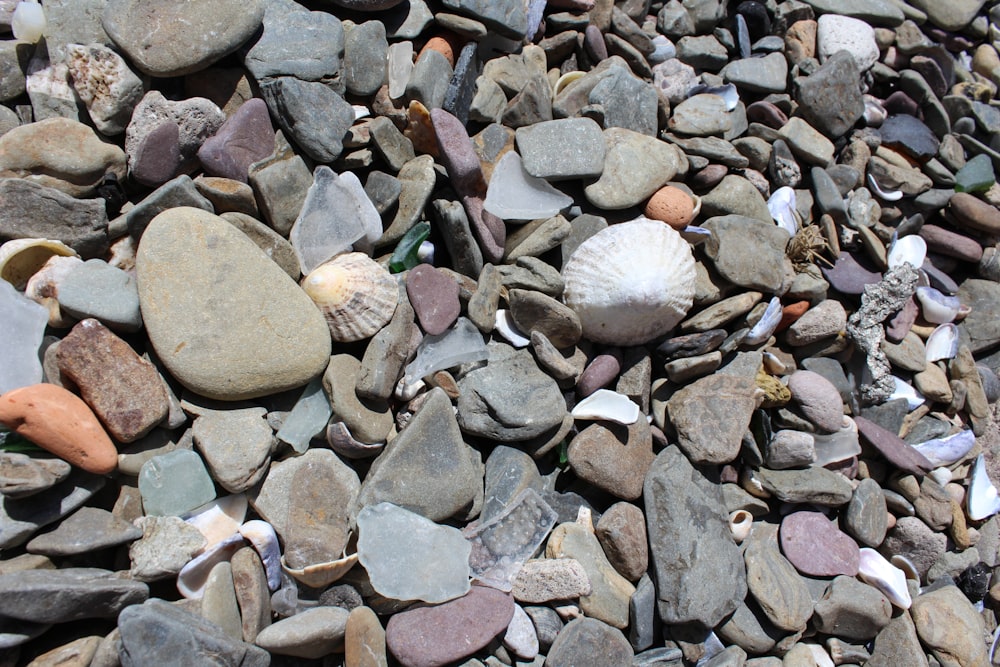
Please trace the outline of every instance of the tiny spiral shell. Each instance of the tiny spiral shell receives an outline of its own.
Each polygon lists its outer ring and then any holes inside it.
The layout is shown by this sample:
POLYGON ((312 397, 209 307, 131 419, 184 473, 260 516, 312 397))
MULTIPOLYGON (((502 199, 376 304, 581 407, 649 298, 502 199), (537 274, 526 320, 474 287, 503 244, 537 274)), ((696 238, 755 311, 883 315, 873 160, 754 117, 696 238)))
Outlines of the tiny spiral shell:
POLYGON ((308 274, 301 283, 303 289, 324 314, 330 330, 332 339, 337 342, 352 342, 362 340, 375 334, 390 321, 397 305, 398 289, 395 281, 388 271, 365 254, 356 252, 341 255, 321 265, 308 274))
POLYGON ((565 303, 580 316, 584 336, 595 342, 616 345, 640 345, 668 332, 684 318, 693 303, 696 276, 694 259, 689 245, 677 232, 664 223, 641 217, 633 221, 612 225, 584 241, 573 253, 563 269, 565 303))

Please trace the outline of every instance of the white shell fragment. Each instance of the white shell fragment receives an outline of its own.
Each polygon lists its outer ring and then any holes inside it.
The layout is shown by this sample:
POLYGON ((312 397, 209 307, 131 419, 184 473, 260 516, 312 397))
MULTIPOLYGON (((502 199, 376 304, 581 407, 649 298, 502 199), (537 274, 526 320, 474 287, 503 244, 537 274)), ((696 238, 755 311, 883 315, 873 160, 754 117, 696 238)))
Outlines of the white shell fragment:
POLYGON ((730 513, 729 518, 729 526, 732 536, 738 545, 749 536, 752 529, 753 517, 749 511, 740 509, 730 513))
POLYGON ((986 469, 984 455, 978 455, 972 469, 967 499, 968 516, 975 521, 981 521, 1000 511, 1000 495, 990 479, 986 469))
POLYGON ((794 189, 784 185, 773 192, 766 203, 772 218, 778 226, 788 232, 791 237, 797 233, 799 227, 796 215, 796 197, 794 189))
POLYGON ((891 376, 895 384, 895 389, 887 400, 893 400, 903 398, 907 399, 908 410, 912 411, 924 403, 926 399, 911 385, 900 378, 895 376, 891 376))
POLYGON ((204 589, 211 571, 217 563, 229 561, 234 553, 244 544, 242 536, 237 532, 207 549, 186 564, 181 570, 177 577, 177 590, 187 599, 200 599, 204 593, 204 589))
POLYGON ((580 318, 584 336, 594 342, 627 346, 643 344, 671 330, 684 318, 694 302, 695 264, 690 247, 676 231, 662 223, 640 217, 633 221, 612 225, 588 238, 573 253, 563 269, 564 301, 580 318))
POLYGON ((543 179, 530 175, 524 170, 520 155, 514 151, 508 151, 499 161, 495 167, 490 180, 484 205, 485 210, 505 220, 519 220, 523 221, 551 217, 573 204, 573 199, 560 191, 543 179))
POLYGON ((914 234, 906 236, 894 238, 889 248, 887 261, 889 269, 893 269, 905 263, 909 263, 913 268, 920 268, 926 258, 927 248, 926 241, 920 236, 914 234))
POLYGON ((280 587, 281 579, 281 555, 280 546, 276 532, 270 524, 262 520, 250 520, 239 527, 239 532, 242 537, 251 544, 260 557, 266 573, 269 590, 274 591, 280 587))
POLYGON ((573 409, 571 414, 574 419, 589 420, 607 420, 627 425, 635 423, 639 416, 639 406, 625 395, 606 389, 599 389, 578 403, 573 409))
POLYGON ((0 278, 9 282, 19 290, 24 290, 30 278, 38 272, 52 256, 59 256, 79 258, 77 252, 60 241, 47 239, 27 238, 10 240, 0 245, 0 278))
POLYGON ((953 359, 957 355, 958 349, 958 331, 956 326, 952 323, 945 323, 935 328, 928 338, 925 344, 925 359, 929 363, 941 360, 953 359))
POLYGON ((30 0, 17 3, 12 16, 11 27, 15 39, 33 43, 37 43, 45 33, 47 22, 42 6, 35 0, 30 0))
POLYGON ((912 446, 923 455, 935 466, 949 466, 959 461, 966 456, 975 444, 975 434, 970 430, 966 429, 958 433, 942 438, 938 438, 926 441, 912 446))
POLYGON ((206 539, 206 548, 210 548, 237 532, 245 517, 248 504, 246 495, 241 493, 218 498, 190 513, 185 517, 185 521, 199 529, 206 539))
POLYGON ((955 296, 948 296, 933 287, 922 286, 916 288, 916 297, 921 306, 921 312, 925 320, 934 324, 945 324, 954 321, 959 312, 961 305, 959 298, 955 296))
POLYGON ((508 309, 498 309, 495 318, 495 330, 516 348, 523 348, 530 344, 530 338, 526 337, 517 327, 513 320, 511 313, 508 309))
POLYGON ((903 609, 908 609, 913 603, 907 586, 905 573, 885 559, 880 553, 868 547, 860 549, 859 578, 865 582, 881 591, 893 605, 903 609))
POLYGON ((928 473, 939 485, 943 487, 947 484, 952 481, 952 473, 950 469, 943 467, 936 467, 928 473))
POLYGON ((760 319, 750 330, 743 342, 744 345, 752 346, 761 344, 767 341, 774 332, 781 321, 783 312, 779 296, 772 297, 772 298, 760 319))
POLYGON ((867 179, 870 187, 877 197, 885 201, 897 201, 902 199, 903 195, 902 191, 896 190, 891 190, 889 191, 883 190, 871 173, 869 173, 867 179))

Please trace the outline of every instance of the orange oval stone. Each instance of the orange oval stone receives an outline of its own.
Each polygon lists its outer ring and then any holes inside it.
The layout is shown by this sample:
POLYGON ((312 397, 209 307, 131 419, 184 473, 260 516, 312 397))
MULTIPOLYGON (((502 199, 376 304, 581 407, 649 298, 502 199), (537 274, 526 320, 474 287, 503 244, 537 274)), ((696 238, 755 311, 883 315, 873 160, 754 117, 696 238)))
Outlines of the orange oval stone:
POLYGON ((74 393, 56 385, 43 383, 12 390, 0 396, 0 423, 33 443, 79 468, 97 474, 108 474, 117 468, 117 449, 88 405, 74 393))
POLYGON ((665 186, 653 194, 647 203, 644 212, 647 218, 664 222, 676 230, 683 230, 693 220, 695 203, 691 196, 682 189, 672 186, 665 186))
POLYGON ((775 331, 780 332, 787 328, 804 314, 809 308, 809 301, 800 301, 784 306, 782 310, 782 317, 775 331))
POLYGON ((418 55, 418 59, 425 51, 432 50, 439 52, 446 58, 453 68, 455 64, 455 49, 452 41, 443 36, 432 36, 425 44, 418 55))

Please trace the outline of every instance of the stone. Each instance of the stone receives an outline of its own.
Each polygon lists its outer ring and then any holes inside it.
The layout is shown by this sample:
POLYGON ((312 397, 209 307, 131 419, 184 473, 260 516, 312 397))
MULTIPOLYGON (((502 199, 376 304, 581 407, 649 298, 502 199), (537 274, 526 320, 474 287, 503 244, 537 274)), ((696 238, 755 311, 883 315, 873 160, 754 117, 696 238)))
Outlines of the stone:
POLYGON ((458 285, 453 279, 428 264, 420 264, 408 272, 406 280, 407 294, 423 330, 430 335, 443 334, 455 321, 461 312, 458 285))
POLYGON ((166 394, 155 367, 137 355, 127 343, 94 319, 86 319, 77 324, 61 342, 56 355, 60 371, 78 387, 84 399, 101 420, 108 431, 119 442, 130 443, 144 436, 167 416, 169 406, 166 394))
POLYGON ((70 271, 59 283, 58 299, 60 308, 77 319, 95 318, 109 328, 118 332, 130 333, 140 330, 142 322, 137 288, 134 277, 126 272, 101 260, 91 259, 70 271))
POLYGON ((221 664, 249 667, 266 667, 270 662, 270 655, 262 648, 229 637, 222 628, 198 615, 159 599, 153 598, 142 604, 134 604, 122 612, 118 620, 118 627, 121 636, 120 659, 123 667, 132 667, 163 660, 163 656, 181 656, 198 662, 215 661, 221 664))
POLYGON ((343 140, 354 119, 354 110, 337 92, 320 82, 305 81, 289 76, 282 76, 261 83, 261 92, 268 107, 281 128, 302 150, 308 157, 320 163, 329 163, 338 158, 343 150, 343 140))
POLYGON ((242 639, 242 627, 239 609, 235 591, 232 568, 230 563, 224 561, 216 564, 211 570, 205 583, 201 606, 201 613, 203 617, 223 628, 227 635, 237 640, 242 639))
POLYGON ((216 495, 214 484, 201 458, 190 449, 177 449, 153 457, 143 463, 139 473, 138 485, 142 498, 144 512, 148 516, 179 516, 215 499, 216 495))
POLYGON ((767 619, 778 629, 791 632, 801 631, 813 614, 813 601, 808 588, 794 567, 779 551, 775 542, 765 537, 753 536, 750 540, 744 552, 748 589, 767 619))
POLYGON ((529 335, 534 331, 538 331, 546 336, 552 344, 558 348, 566 348, 575 345, 582 337, 582 327, 579 315, 560 301, 534 290, 510 289, 508 295, 511 317, 519 330, 529 335))
POLYGON ((439 667, 453 662, 478 651, 506 629, 514 613, 514 601, 508 594, 484 587, 473 587, 465 596, 441 605, 411 609, 392 615, 386 627, 386 644, 391 653, 406 667, 439 667))
POLYGON ((200 209, 211 213, 213 209, 211 202, 199 193, 192 179, 186 175, 181 175, 163 184, 134 206, 124 215, 126 227, 133 238, 138 239, 144 232, 150 221, 159 214, 169 209, 181 207, 191 207, 200 209))
POLYGON ((560 600, 570 600, 591 594, 593 589, 586 571, 576 558, 534 559, 524 563, 513 582, 511 593, 516 601, 522 603, 537 604, 560 600))
POLYGON ((601 127, 590 118, 572 118, 548 121, 516 129, 516 140, 525 171, 534 176, 552 181, 569 180, 578 178, 599 177, 604 169, 605 155, 605 143, 601 127))
POLYGON ((351 610, 347 620, 344 639, 345 667, 386 667, 387 663, 385 636, 385 632, 378 617, 373 610, 367 607, 362 606, 351 610))
POLYGON ((343 608, 328 606, 319 606, 278 621, 261 630, 254 643, 273 654, 284 655, 308 659, 316 659, 339 650, 343 645, 349 612, 343 608))
POLYGON ((64 243, 85 258, 103 255, 109 247, 108 224, 104 201, 99 199, 76 199, 57 190, 22 179, 12 178, 0 178, 0 203, 3 211, 0 215, 0 242, 24 238, 46 238, 64 243))
POLYGON ((20 435, 71 464, 89 472, 101 475, 111 473, 117 466, 117 450, 90 407, 76 395, 61 387, 51 384, 36 384, 5 392, 0 399, 0 422, 20 435))
POLYGON ((376 400, 362 400, 356 393, 357 378, 361 370, 361 363, 352 355, 341 354, 332 356, 323 377, 323 387, 326 392, 333 413, 345 423, 354 438, 366 444, 374 444, 384 442, 392 430, 392 413, 384 402, 376 400))
POLYGON ((722 464, 731 462, 738 456, 743 436, 749 426, 752 415, 760 403, 759 393, 753 380, 736 376, 714 374, 697 380, 674 393, 667 403, 667 414, 678 436, 678 444, 693 464, 722 464))
POLYGON ((886 667, 905 664, 920 664, 926 660, 924 650, 917 635, 913 621, 907 612, 893 617, 886 626, 881 629, 875 637, 870 660, 866 663, 872 667, 886 667))
POLYGON ((922 162, 934 157, 938 150, 940 143, 936 136, 925 124, 915 117, 907 114, 890 115, 883 123, 879 130, 884 145, 896 147, 914 159, 922 162))
POLYGON ((933 464, 922 454, 900 438, 894 433, 863 417, 858 416, 855 419, 860 435, 886 458, 892 464, 902 470, 915 475, 922 476, 933 468, 933 464))
POLYGON ((834 578, 823 598, 816 603, 813 619, 818 631, 856 641, 872 639, 878 632, 889 623, 893 612, 892 606, 888 599, 877 589, 848 576, 839 576, 834 578))
POLYGON ((244 64, 258 82, 277 77, 290 76, 305 81, 316 81, 334 79, 340 74, 342 56, 345 46, 345 35, 341 21, 333 14, 315 11, 311 12, 304 11, 296 5, 294 11, 289 11, 287 6, 266 7, 263 19, 263 32, 246 54, 244 64))
POLYGON ((248 490, 259 482, 267 471, 274 439, 273 432, 264 419, 266 412, 262 407, 228 410, 208 410, 197 416, 192 425, 192 434, 195 445, 201 453, 214 479, 225 489, 231 493, 241 493, 248 490))
POLYGON ((967 279, 961 284, 957 295, 962 303, 971 306, 971 312, 959 325, 960 336, 963 340, 967 337, 970 350, 975 353, 987 350, 1000 342, 1000 322, 997 318, 996 299, 1000 297, 1000 284, 992 281, 975 279, 967 279))
POLYGON ((821 513, 802 510, 788 515, 782 520, 779 533, 782 552, 795 568, 807 576, 834 576, 841 575, 854 576, 858 570, 860 560, 860 550, 856 543, 821 513))
MULTIPOLYGON (((175 170, 190 170, 197 166, 197 152, 204 142, 216 133, 225 122, 226 116, 214 102, 206 98, 196 97, 175 101, 166 99, 162 93, 156 90, 150 90, 135 107, 125 135, 125 149, 131 172, 138 168, 138 153, 151 153, 150 159, 165 161, 162 171, 166 175, 166 167, 176 159, 180 160, 175 170), (172 143, 172 130, 168 130, 170 141, 160 146, 155 145, 153 133, 161 131, 164 124, 176 126, 177 132, 176 144, 172 143), (174 150, 180 153, 175 159, 174 150)), ((167 180, 175 174, 171 173, 162 180, 167 180)))
POLYGON ((132 543, 129 547, 129 558, 131 562, 130 576, 136 581, 149 582, 175 577, 190 560, 207 546, 206 538, 198 528, 177 516, 158 516, 148 515, 137 520, 137 525, 142 532, 141 539, 132 543))
POLYGON ((616 665, 630 664, 634 656, 634 652, 625 637, 613 628, 597 619, 582 617, 569 622, 559 633, 548 652, 545 663, 554 667, 568 667, 593 661, 595 664, 616 665))
POLYGON ((702 136, 721 135, 732 129, 732 120, 728 112, 728 104, 721 96, 713 94, 697 94, 688 98, 675 107, 667 126, 671 131, 690 136, 702 136))
POLYGON ((611 506, 602 515, 596 526, 596 534, 609 560, 618 572, 631 581, 637 581, 645 574, 648 567, 648 543, 645 524, 645 518, 641 510, 635 505, 625 502, 618 502, 611 506))
POLYGON ((458 423, 463 432, 477 436, 487 437, 504 442, 517 442, 536 437, 553 429, 560 425, 566 412, 565 402, 554 379, 539 369, 529 351, 512 351, 506 346, 490 346, 490 360, 486 366, 469 372, 459 382, 458 423))
POLYGON ((324 370, 330 356, 330 335, 325 319, 306 294, 247 237, 220 218, 194 208, 177 208, 158 215, 148 226, 141 240, 136 260, 140 299, 146 330, 160 359, 176 379, 193 391, 210 398, 233 400, 269 394, 303 385, 324 370), (202 304, 219 290, 226 293, 225 307, 205 308, 202 304), (267 322, 281 322, 281 331, 263 324, 267 322), (284 331, 296 331, 295 337, 285 336, 284 331))
POLYGON ((586 427, 572 439, 567 449, 568 462, 575 475, 600 489, 625 500, 636 500, 642 493, 641 482, 655 457, 652 450, 652 436, 645 420, 641 419, 629 427, 609 422, 599 422, 586 427))
MULTIPOLYGON (((834 153, 834 144, 817 129, 801 118, 793 117, 782 127, 779 133, 786 144, 791 148, 794 155, 804 161, 814 165, 824 167, 832 162, 834 153)), ((827 109, 836 109, 840 106, 833 101, 829 104, 817 103, 804 108, 827 109)), ((853 109, 848 109, 845 115, 848 119, 853 116, 853 109)), ((819 89, 825 91, 829 88, 824 85, 818 84, 819 89)), ((849 96, 841 99, 851 99, 849 96)))
POLYGON ((198 160, 208 175, 227 178, 246 183, 250 165, 266 158, 271 155, 275 147, 274 134, 266 104, 260 98, 252 98, 242 105, 220 126, 215 134, 205 140, 197 152, 198 160))
POLYGON ((109 136, 120 134, 125 130, 135 106, 143 96, 143 84, 139 77, 132 72, 122 57, 103 44, 69 44, 67 48, 66 62, 77 94, 87 107, 91 119, 102 134, 109 136))
POLYGON ((834 432, 839 431, 843 423, 843 405, 839 392, 833 384, 823 376, 811 371, 802 370, 794 373, 788 377, 788 385, 793 399, 806 417, 811 422, 824 432, 834 432))
POLYGON ((651 557, 657 588, 659 614, 663 622, 672 624, 694 622, 706 627, 714 627, 735 610, 747 592, 746 572, 741 555, 730 533, 728 519, 719 486, 689 462, 678 447, 671 445, 659 453, 645 479, 644 496, 651 557), (678 504, 671 500, 676 497, 687 498, 684 504, 678 504))
POLYGON ((270 594, 266 574, 259 555, 254 548, 249 546, 240 548, 233 554, 230 562, 234 589, 240 612, 243 641, 252 642, 259 631, 271 623, 271 613, 270 594))
POLYGON ((0 547, 5 549, 23 544, 29 540, 38 530, 65 517, 90 499, 106 483, 103 477, 74 469, 66 479, 50 488, 20 500, 6 498, 0 508, 0 547))
POLYGON ((786 339, 789 344, 795 346, 804 346, 816 343, 826 338, 838 335, 846 329, 847 321, 847 314, 843 306, 839 301, 832 299, 826 299, 807 310, 805 314, 790 325, 787 330, 786 339))
POLYGON ((719 73, 725 81, 733 83, 738 87, 753 93, 763 93, 784 92, 786 87, 786 80, 788 73, 788 65, 783 54, 779 53, 772 53, 760 58, 752 58, 732 61, 724 67, 719 73))
POLYGON ((45 490, 66 479, 71 470, 70 464, 60 458, 37 455, 32 456, 25 453, 15 452, 2 452, 0 456, 0 492, 5 497, 14 499, 25 498, 45 490))
POLYGON ((914 516, 899 516, 894 527, 890 529, 883 544, 884 548, 890 553, 903 555, 912 562, 918 573, 922 577, 926 575, 930 568, 946 550, 947 538, 945 534, 936 532, 931 529, 920 519, 914 516))
POLYGON ((386 68, 388 46, 385 24, 379 20, 372 20, 356 25, 346 31, 344 46, 343 69, 345 85, 348 92, 356 95, 367 96, 376 93, 386 80, 387 75, 386 68))
MULTIPOLYGON (((717 216, 704 222, 703 226, 712 232, 712 236, 705 245, 705 250, 715 268, 725 279, 747 288, 773 293, 778 292, 784 280, 784 249, 788 239, 787 233, 772 223, 767 212, 768 222, 764 222, 757 216, 751 218, 738 214, 717 216)), ((766 211, 766 205, 755 190, 753 197, 758 198, 766 211)))
POLYGON ((36 184, 55 189, 74 197, 86 197, 93 194, 107 172, 122 180, 125 176, 125 153, 117 146, 101 139, 93 129, 77 121, 65 118, 52 118, 19 126, 0 136, 0 177, 25 179, 36 184))
POLYGON ((819 467, 811 467, 800 470, 775 470, 760 468, 757 472, 757 479, 767 491, 783 501, 795 503, 813 503, 824 506, 836 507, 848 503, 852 495, 851 483, 841 474, 819 467))
POLYGON ((142 530, 102 509, 91 507, 83 507, 67 517, 54 530, 35 537, 25 547, 29 553, 40 554, 55 557, 77 555, 121 545, 142 538, 142 530))
POLYGON ((441 521, 454 516, 476 516, 482 503, 483 465, 479 453, 464 442, 450 401, 442 389, 434 389, 407 425, 386 447, 373 464, 362 486, 358 500, 359 506, 373 505, 380 502, 390 502, 424 516, 433 521, 441 521), (438 461, 449 461, 448 467, 439 465, 438 461))
POLYGON ((879 58, 879 48, 876 40, 874 28, 865 21, 848 16, 841 16, 833 14, 824 14, 818 18, 816 47, 820 62, 826 62, 839 51, 846 50, 852 55, 858 66, 860 72, 866 72, 879 58))
POLYGON ((985 3, 980 0, 961 0, 946 6, 925 0, 916 0, 911 4, 916 9, 925 12, 929 20, 935 25, 945 30, 960 30, 970 23, 985 3))
POLYGON ((623 128, 604 129, 605 152, 604 163, 599 179, 585 186, 584 193, 588 201, 599 208, 607 210, 619 210, 640 204, 681 172, 686 171, 686 158, 677 147, 653 137, 623 128))
POLYGON ((143 583, 115 577, 113 572, 96 568, 70 568, 57 569, 37 569, 0 575, 0 611, 5 617, 39 623, 64 623, 83 619, 114 618, 126 607, 142 603, 149 595, 148 587, 143 583))
POLYGON ((204 69, 237 49, 260 27, 264 11, 263 3, 254 1, 247 3, 228 1, 210 5, 179 6, 168 2, 158 2, 152 5, 134 0, 112 0, 106 4, 102 17, 103 28, 114 42, 141 71, 152 76, 164 77, 179 76, 204 69))
POLYGON ((2 327, 3 343, 2 351, 3 371, 0 377, 0 393, 36 384, 43 380, 43 369, 39 354, 50 313, 46 307, 26 297, 10 282, 3 280, 0 284, 0 306, 3 310, 2 327))
POLYGON ((888 515, 885 498, 878 483, 871 479, 866 479, 861 481, 855 489, 852 498, 843 515, 843 529, 860 543, 865 546, 875 548, 882 544, 888 529, 887 521, 888 515))

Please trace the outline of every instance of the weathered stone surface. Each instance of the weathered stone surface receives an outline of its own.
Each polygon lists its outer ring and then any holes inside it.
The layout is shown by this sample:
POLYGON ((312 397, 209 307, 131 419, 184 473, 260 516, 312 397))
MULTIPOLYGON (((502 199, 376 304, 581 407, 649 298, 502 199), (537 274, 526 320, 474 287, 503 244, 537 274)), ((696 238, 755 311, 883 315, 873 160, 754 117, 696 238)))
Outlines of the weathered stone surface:
POLYGON ((32 570, 0 575, 0 612, 6 617, 41 623, 59 623, 90 618, 113 618, 127 606, 142 603, 149 595, 148 587, 143 583, 115 577, 112 571, 93 568, 64 568, 57 570, 32 570))
POLYGON ((695 381, 673 394, 667 404, 667 414, 678 435, 678 444, 692 462, 700 464, 722 464, 732 462, 739 454, 742 438, 750 422, 751 416, 760 403, 760 391, 753 380, 739 376, 714 374, 695 381))

